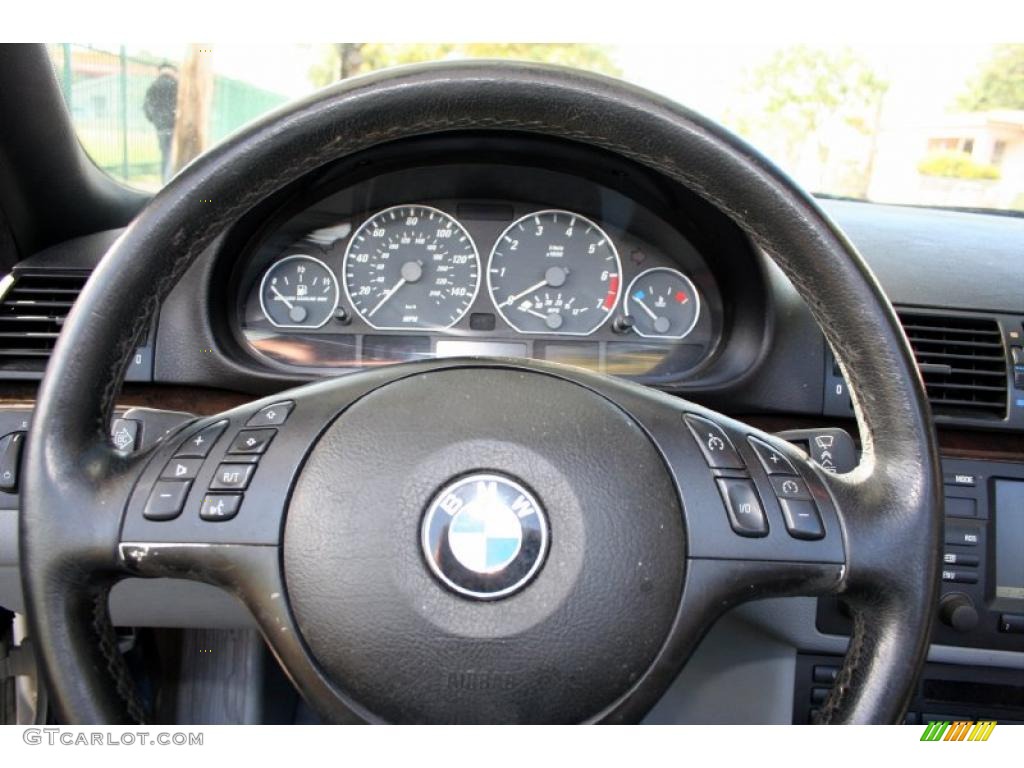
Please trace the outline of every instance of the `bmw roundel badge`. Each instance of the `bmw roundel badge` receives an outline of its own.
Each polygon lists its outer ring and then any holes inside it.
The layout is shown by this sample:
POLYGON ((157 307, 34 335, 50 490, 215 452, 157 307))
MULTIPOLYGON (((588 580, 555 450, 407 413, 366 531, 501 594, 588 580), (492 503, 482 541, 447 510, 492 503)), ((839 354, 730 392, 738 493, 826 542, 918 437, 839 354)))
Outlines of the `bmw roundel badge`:
POLYGON ((429 568, 448 587, 463 595, 480 599, 494 599, 507 596, 522 588, 539 570, 547 550, 549 535, 544 513, 535 497, 524 486, 508 477, 494 473, 475 473, 461 478, 445 486, 431 501, 422 524, 421 542, 429 568))

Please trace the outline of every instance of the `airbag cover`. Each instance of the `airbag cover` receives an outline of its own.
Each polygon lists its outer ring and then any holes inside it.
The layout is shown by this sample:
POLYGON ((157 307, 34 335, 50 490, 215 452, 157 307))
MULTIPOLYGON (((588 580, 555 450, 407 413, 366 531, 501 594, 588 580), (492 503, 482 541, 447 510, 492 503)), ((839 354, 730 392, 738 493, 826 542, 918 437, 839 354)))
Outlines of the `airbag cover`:
POLYGON ((514 369, 465 367, 418 374, 381 387, 354 404, 326 430, 312 452, 293 492, 285 527, 284 564, 289 600, 304 641, 323 672, 342 693, 377 717, 392 722, 581 722, 597 715, 628 690, 648 668, 665 640, 678 608, 684 576, 685 541, 679 499, 659 452, 636 422, 613 403, 583 387, 556 376, 514 369), (482 601, 452 592, 429 570, 420 542, 421 524, 430 503, 448 482, 472 472, 494 472, 518 480, 534 494, 547 516, 551 534, 547 555, 537 575, 521 590, 499 600, 482 601))

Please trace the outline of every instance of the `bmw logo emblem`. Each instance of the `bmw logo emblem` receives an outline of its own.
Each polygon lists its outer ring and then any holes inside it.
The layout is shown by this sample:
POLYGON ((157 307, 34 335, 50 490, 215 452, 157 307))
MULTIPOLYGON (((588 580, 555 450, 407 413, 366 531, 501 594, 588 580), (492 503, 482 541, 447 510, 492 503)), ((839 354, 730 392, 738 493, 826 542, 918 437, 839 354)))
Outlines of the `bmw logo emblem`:
POLYGON ((524 486, 508 477, 493 473, 476 473, 461 478, 445 486, 430 503, 422 525, 421 542, 429 568, 448 587, 463 595, 485 600, 508 596, 523 587, 539 570, 547 550, 549 535, 547 522, 538 501, 524 486))

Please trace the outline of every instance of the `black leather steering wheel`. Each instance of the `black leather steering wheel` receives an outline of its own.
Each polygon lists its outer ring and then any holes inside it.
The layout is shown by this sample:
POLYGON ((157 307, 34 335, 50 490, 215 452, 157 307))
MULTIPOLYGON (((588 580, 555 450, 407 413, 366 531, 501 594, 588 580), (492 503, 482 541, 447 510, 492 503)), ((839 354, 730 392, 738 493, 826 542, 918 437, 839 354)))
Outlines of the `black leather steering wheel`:
POLYGON ((888 723, 901 717, 926 654, 937 589, 942 501, 937 449, 922 382, 893 310, 855 249, 804 192, 758 153, 720 127, 660 97, 614 80, 543 65, 470 62, 406 68, 342 83, 258 121, 200 158, 157 195, 102 260, 68 318, 39 393, 25 459, 19 542, 27 611, 57 715, 68 723, 114 723, 146 719, 114 641, 106 606, 110 585, 127 576, 168 576, 212 582, 241 596, 274 652, 304 697, 329 721, 637 722, 665 691, 710 625, 731 605, 768 596, 840 594, 853 606, 853 633, 844 666, 819 718, 824 723, 888 723), (383 368, 302 387, 190 424, 141 454, 127 455, 110 446, 106 428, 136 339, 184 271, 223 230, 257 203, 316 167, 374 145, 417 135, 486 128, 539 133, 615 151, 691 188, 729 215, 783 269, 809 306, 841 363, 854 396, 864 450, 861 465, 849 475, 829 476, 787 443, 722 415, 638 385, 556 366, 513 360, 446 360, 383 368), (466 566, 441 528, 457 519, 454 483, 466 478, 481 493, 521 493, 492 508, 520 515, 519 575, 466 566), (184 512, 172 520, 148 520, 142 513, 166 464, 201 444, 184 512), (256 467, 240 510, 215 522, 199 517, 204 492, 224 458, 256 467), (286 400, 295 407, 269 443, 246 453, 240 432, 264 406, 286 400), (739 489, 727 510, 722 491, 739 489))

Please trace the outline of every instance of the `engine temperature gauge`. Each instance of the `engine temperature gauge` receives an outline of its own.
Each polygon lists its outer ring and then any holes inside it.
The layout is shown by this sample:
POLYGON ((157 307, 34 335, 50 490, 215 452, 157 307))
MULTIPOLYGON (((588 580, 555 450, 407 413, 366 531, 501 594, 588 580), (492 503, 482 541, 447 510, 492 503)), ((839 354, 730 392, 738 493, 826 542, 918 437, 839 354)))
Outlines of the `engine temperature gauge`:
POLYGON ((654 267, 643 272, 633 279, 626 293, 624 308, 626 313, 631 319, 633 330, 640 336, 645 338, 682 339, 693 330, 699 317, 700 307, 699 296, 691 280, 677 270, 665 267, 654 267))

